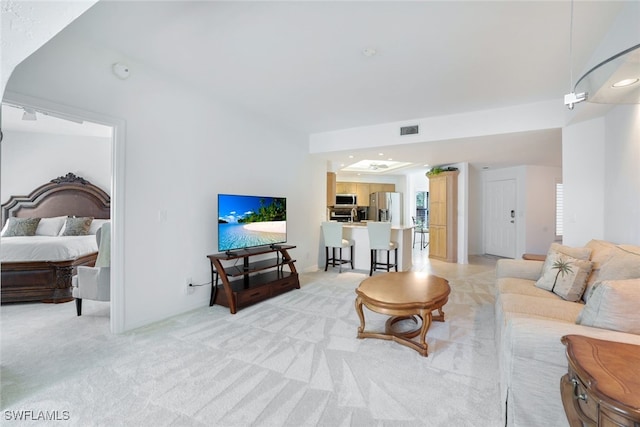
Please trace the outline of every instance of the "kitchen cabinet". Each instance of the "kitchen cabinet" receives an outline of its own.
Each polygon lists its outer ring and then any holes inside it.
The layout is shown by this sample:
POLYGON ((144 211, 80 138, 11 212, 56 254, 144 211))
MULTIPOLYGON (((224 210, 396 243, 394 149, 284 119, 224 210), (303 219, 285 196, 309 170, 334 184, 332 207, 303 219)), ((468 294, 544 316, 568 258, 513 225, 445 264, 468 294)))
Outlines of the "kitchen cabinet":
POLYGON ((339 194, 356 194, 357 188, 357 183, 355 182, 337 182, 336 185, 336 193, 339 194))
POLYGON ((370 193, 379 192, 395 192, 395 184, 372 183, 371 183, 370 182, 369 187, 370 193))
POLYGON ((326 206, 332 206, 335 204, 336 188, 336 176, 335 172, 327 172, 327 192, 326 190, 327 198, 327 202, 326 206))
POLYGON ((378 192, 395 192, 395 184, 372 183, 362 182, 335 182, 336 174, 332 172, 327 172, 327 206, 333 206, 335 203, 335 194, 357 194, 358 206, 365 207, 369 207, 369 197, 371 193, 378 192))
POLYGON ((448 171, 434 175, 428 176, 430 197, 429 196, 430 213, 429 236, 429 258, 437 259, 448 262, 457 262, 457 178, 460 171, 448 171))
POLYGON ((358 206, 369 206, 370 184, 368 183, 357 183, 356 188, 356 193, 358 202, 358 206))

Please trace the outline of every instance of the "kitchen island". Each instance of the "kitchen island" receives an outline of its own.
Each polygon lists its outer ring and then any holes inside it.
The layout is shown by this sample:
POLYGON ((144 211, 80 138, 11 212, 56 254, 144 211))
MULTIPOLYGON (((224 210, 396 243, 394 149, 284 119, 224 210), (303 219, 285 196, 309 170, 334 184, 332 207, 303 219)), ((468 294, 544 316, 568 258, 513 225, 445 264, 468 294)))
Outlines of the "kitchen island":
MULTIPOLYGON (((353 223, 344 223, 343 234, 343 238, 353 240, 354 242, 354 269, 363 270, 369 270, 370 266, 370 251, 369 240, 366 222, 355 222, 353 223)), ((392 226, 391 233, 391 241, 398 243, 398 271, 410 271, 412 266, 412 240, 413 226, 392 226)), ((386 253, 383 251, 377 251, 381 261, 386 261, 386 253)), ((322 258, 320 265, 324 266, 324 249, 320 251, 322 258)), ((345 258, 348 258, 348 251, 344 253, 345 258)), ((391 261, 394 255, 392 251, 391 256, 391 261)), ((324 247, 323 240, 320 247, 324 247)))

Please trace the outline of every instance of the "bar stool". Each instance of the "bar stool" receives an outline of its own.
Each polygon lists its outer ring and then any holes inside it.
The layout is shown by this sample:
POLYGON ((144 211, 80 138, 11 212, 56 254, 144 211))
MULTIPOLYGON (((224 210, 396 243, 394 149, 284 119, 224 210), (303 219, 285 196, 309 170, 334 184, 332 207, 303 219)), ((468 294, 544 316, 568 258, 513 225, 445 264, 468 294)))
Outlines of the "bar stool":
POLYGON ((373 271, 385 269, 388 273, 391 267, 394 267, 396 272, 398 271, 398 247, 397 243, 391 241, 391 222, 368 222, 367 226, 370 244, 371 253, 370 276, 372 275, 373 271), (387 252, 386 263, 380 262, 377 261, 377 250, 384 250, 387 252), (394 263, 390 263, 390 254, 391 250, 394 250, 394 263))
POLYGON ((429 245, 429 241, 425 242, 425 234, 429 233, 428 227, 427 229, 422 221, 417 221, 415 217, 412 216, 412 220, 414 227, 413 239, 413 243, 412 248, 415 248, 416 239, 416 235, 420 233, 420 244, 421 250, 425 248, 429 245))
POLYGON ((349 263, 351 264, 351 269, 354 269, 353 263, 354 251, 354 242, 343 238, 343 224, 339 222, 322 222, 322 229, 325 245, 325 254, 326 256, 325 271, 327 271, 330 261, 334 268, 338 263, 340 273, 342 264, 349 263), (342 249, 350 246, 350 259, 346 260, 342 258, 342 249), (332 257, 329 257, 329 248, 332 248, 332 257), (339 257, 336 257, 336 248, 339 248, 339 257))

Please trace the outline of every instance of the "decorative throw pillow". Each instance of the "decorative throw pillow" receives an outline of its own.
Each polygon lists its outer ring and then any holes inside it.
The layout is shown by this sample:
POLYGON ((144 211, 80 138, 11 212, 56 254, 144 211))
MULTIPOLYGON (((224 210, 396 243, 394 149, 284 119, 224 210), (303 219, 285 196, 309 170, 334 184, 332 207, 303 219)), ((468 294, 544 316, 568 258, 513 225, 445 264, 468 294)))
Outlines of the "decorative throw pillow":
POLYGON ((2 232, 2 237, 29 236, 34 236, 36 232, 40 218, 23 218, 9 217, 6 225, 2 232))
POLYGON ((625 280, 614 280, 595 283, 590 297, 576 320, 577 324, 624 332, 640 335, 640 301, 640 279, 629 279, 625 280))
POLYGON ((542 275, 536 283, 536 287, 550 291, 569 301, 578 301, 581 297, 585 288, 587 278, 591 271, 592 267, 592 262, 574 258, 559 252, 554 252, 548 255, 543 266, 543 270, 542 275))
POLYGON ((61 217, 42 218, 39 223, 36 230, 36 235, 47 236, 58 236, 66 218, 65 216, 59 216, 61 217))
POLYGON ((67 217, 64 225, 60 233, 61 236, 79 236, 88 235, 89 230, 93 219, 92 217, 67 217))

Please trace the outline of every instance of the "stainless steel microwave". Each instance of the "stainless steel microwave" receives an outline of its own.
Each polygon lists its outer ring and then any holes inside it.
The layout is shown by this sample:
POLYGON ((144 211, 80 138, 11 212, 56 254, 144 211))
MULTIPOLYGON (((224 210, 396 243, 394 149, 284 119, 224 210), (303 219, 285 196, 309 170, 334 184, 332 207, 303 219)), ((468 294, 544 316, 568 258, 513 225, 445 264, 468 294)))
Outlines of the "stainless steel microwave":
POLYGON ((338 207, 352 207, 357 206, 357 195, 355 194, 336 194, 335 206, 338 207))

